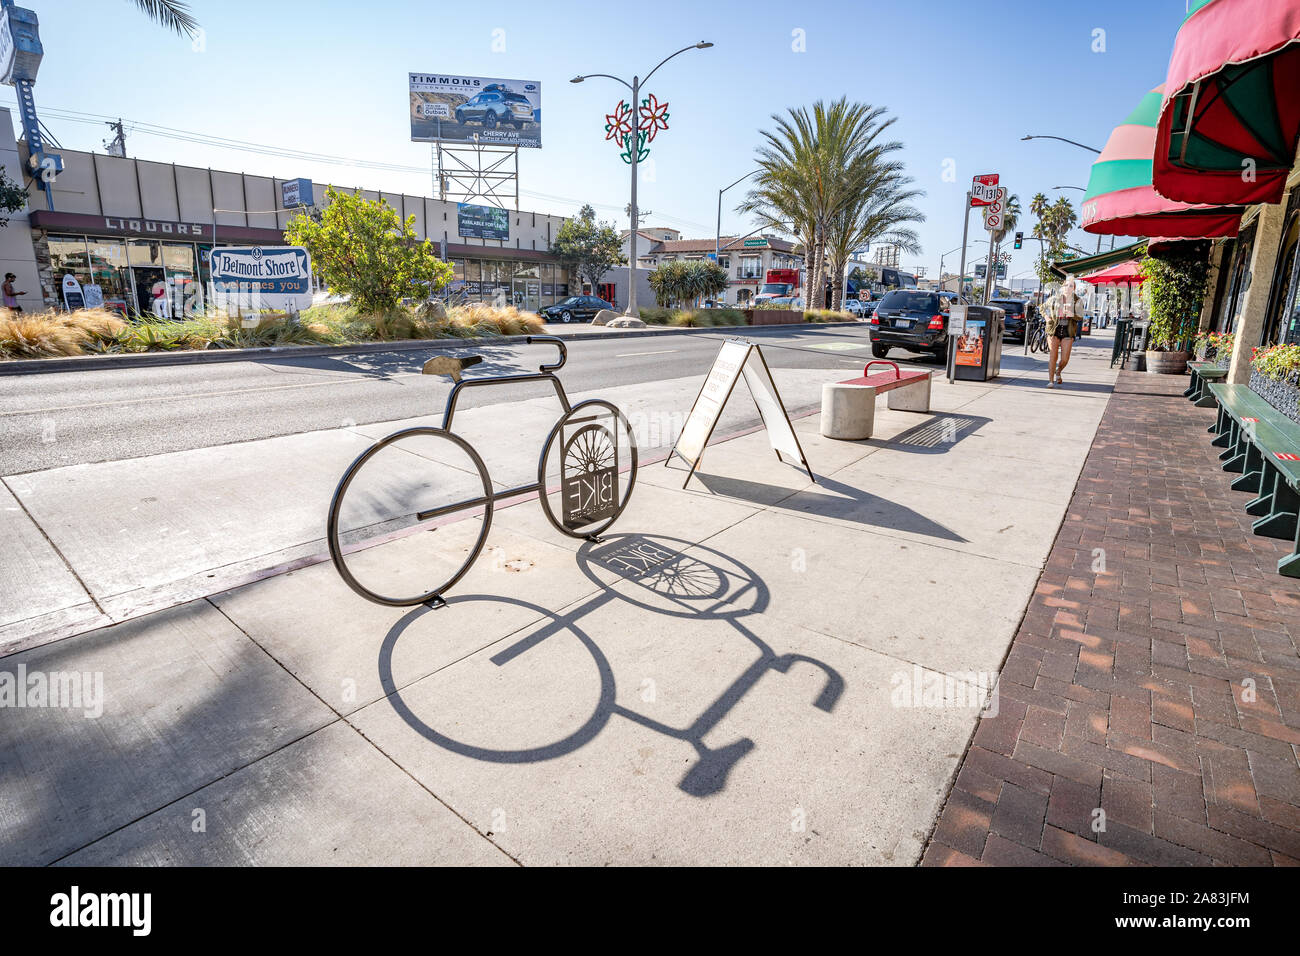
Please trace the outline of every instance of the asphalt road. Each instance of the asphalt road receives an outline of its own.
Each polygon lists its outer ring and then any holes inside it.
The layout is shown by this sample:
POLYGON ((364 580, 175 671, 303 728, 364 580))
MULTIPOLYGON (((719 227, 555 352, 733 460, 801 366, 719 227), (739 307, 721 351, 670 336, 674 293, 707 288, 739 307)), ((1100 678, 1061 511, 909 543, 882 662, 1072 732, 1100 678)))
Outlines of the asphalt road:
MULTIPOLYGON (((241 362, 0 377, 0 475, 10 475, 75 464, 124 459, 357 424, 392 421, 441 412, 450 385, 445 377, 418 374, 429 352, 410 351, 385 353, 342 353, 321 357, 284 357, 241 362)), ((568 363, 559 375, 568 393, 705 374, 725 335, 692 334, 579 340, 568 342, 568 363)), ((871 358, 867 348, 834 349, 834 343, 866 345, 868 330, 841 327, 830 329, 750 331, 747 336, 762 343, 771 367, 849 369, 871 358)), ((474 346, 464 349, 486 357, 470 374, 533 371, 539 363, 554 361, 555 349, 543 345, 474 346)), ((507 402, 548 393, 542 382, 467 392, 463 407, 507 402)), ((917 359, 918 364, 938 367, 936 360, 917 359)))

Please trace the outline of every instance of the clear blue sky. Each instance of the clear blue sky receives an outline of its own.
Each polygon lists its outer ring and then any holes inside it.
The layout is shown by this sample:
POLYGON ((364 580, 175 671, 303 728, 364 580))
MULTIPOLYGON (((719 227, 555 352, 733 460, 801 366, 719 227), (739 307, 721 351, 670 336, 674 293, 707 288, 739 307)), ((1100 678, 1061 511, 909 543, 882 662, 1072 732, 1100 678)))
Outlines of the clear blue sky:
MULTIPOLYGON (((150 23, 129 0, 24 0, 40 17, 45 56, 36 88, 37 106, 124 117, 128 122, 128 153, 144 158, 429 195, 432 189, 429 145, 409 142, 407 73, 426 70, 542 81, 544 148, 521 151, 522 208, 569 214, 584 200, 626 227, 628 169, 604 138, 603 118, 624 91, 607 79, 569 84, 575 72, 643 73, 669 52, 702 38, 716 47, 684 53, 659 72, 648 89, 670 104, 670 128, 652 144, 653 169, 641 181, 640 205, 654 213, 647 222, 681 228, 687 236, 713 235, 718 189, 750 170, 753 150, 772 112, 844 95, 892 110, 910 173, 924 191, 923 256, 903 259, 937 273, 940 254, 961 244, 961 198, 972 174, 996 171, 1021 200, 1060 184, 1086 186, 1092 155, 1056 141, 1020 141, 1025 133, 1060 135, 1099 147, 1149 88, 1161 83, 1187 0, 1096 0, 1082 5, 1028 0, 959 0, 748 2, 573 3, 569 2, 420 3, 395 0, 193 0, 191 8, 206 30, 202 50, 150 23), (408 172, 342 167, 193 144, 130 130, 131 120, 237 139, 419 168, 408 172), (1105 52, 1093 52, 1095 30, 1105 30, 1105 52), (944 182, 945 160, 953 161, 957 181, 944 182), (803 31, 806 51, 793 50, 795 30, 803 31)), ((109 130, 46 112, 43 119, 66 148, 101 149, 109 130)), ((732 212, 743 187, 736 187, 724 197, 723 232, 751 229, 732 212)), ((1032 267, 1033 242, 1012 262, 1012 276, 1032 267)), ((1096 240, 1080 231, 1073 240, 1091 251, 1096 240)))

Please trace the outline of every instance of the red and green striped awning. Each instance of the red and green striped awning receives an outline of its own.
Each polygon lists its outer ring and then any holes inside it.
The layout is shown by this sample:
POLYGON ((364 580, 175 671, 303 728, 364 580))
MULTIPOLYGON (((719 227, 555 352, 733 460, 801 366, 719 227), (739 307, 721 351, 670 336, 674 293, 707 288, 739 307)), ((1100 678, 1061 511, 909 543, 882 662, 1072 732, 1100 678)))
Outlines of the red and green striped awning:
POLYGON ((1156 145, 1153 183, 1160 194, 1179 201, 1236 204, 1277 203, 1282 199, 1287 178, 1296 161, 1297 142, 1300 138, 1300 3, 1295 0, 1195 0, 1178 34, 1167 76, 1156 145))
POLYGON ((1158 87, 1145 96, 1134 111, 1112 133, 1104 149, 1092 168, 1087 191, 1082 206, 1081 225, 1089 233, 1140 237, 1179 238, 1230 237, 1237 234, 1243 209, 1238 206, 1193 205, 1169 200, 1157 193, 1152 183, 1156 128, 1163 96, 1163 88, 1158 87))

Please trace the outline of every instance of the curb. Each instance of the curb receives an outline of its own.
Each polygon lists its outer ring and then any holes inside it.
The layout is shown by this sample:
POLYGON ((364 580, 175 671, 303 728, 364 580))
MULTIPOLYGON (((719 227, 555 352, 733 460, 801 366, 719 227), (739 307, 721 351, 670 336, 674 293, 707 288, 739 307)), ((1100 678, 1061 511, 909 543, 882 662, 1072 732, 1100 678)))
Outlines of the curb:
MULTIPOLYGON (((322 346, 297 346, 134 353, 97 356, 78 356, 0 361, 0 376, 131 368, 147 368, 258 360, 275 357, 304 357, 427 350, 447 350, 486 345, 507 345, 522 343, 524 335, 476 339, 443 339, 364 343, 356 345, 322 346)), ((858 327, 867 323, 853 322, 779 324, 752 326, 724 326, 700 328, 655 328, 560 334, 549 329, 539 334, 554 334, 566 341, 654 336, 729 333, 775 329, 858 327)))

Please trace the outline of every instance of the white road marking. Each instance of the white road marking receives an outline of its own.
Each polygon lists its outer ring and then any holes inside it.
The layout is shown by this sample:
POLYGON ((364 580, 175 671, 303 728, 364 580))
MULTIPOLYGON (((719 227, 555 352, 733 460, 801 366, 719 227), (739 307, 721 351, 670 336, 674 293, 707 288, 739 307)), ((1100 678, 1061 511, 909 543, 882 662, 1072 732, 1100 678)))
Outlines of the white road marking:
POLYGON ((657 351, 653 351, 633 353, 616 354, 616 357, 632 357, 650 355, 669 354, 679 351, 677 350, 661 350, 657 351))

